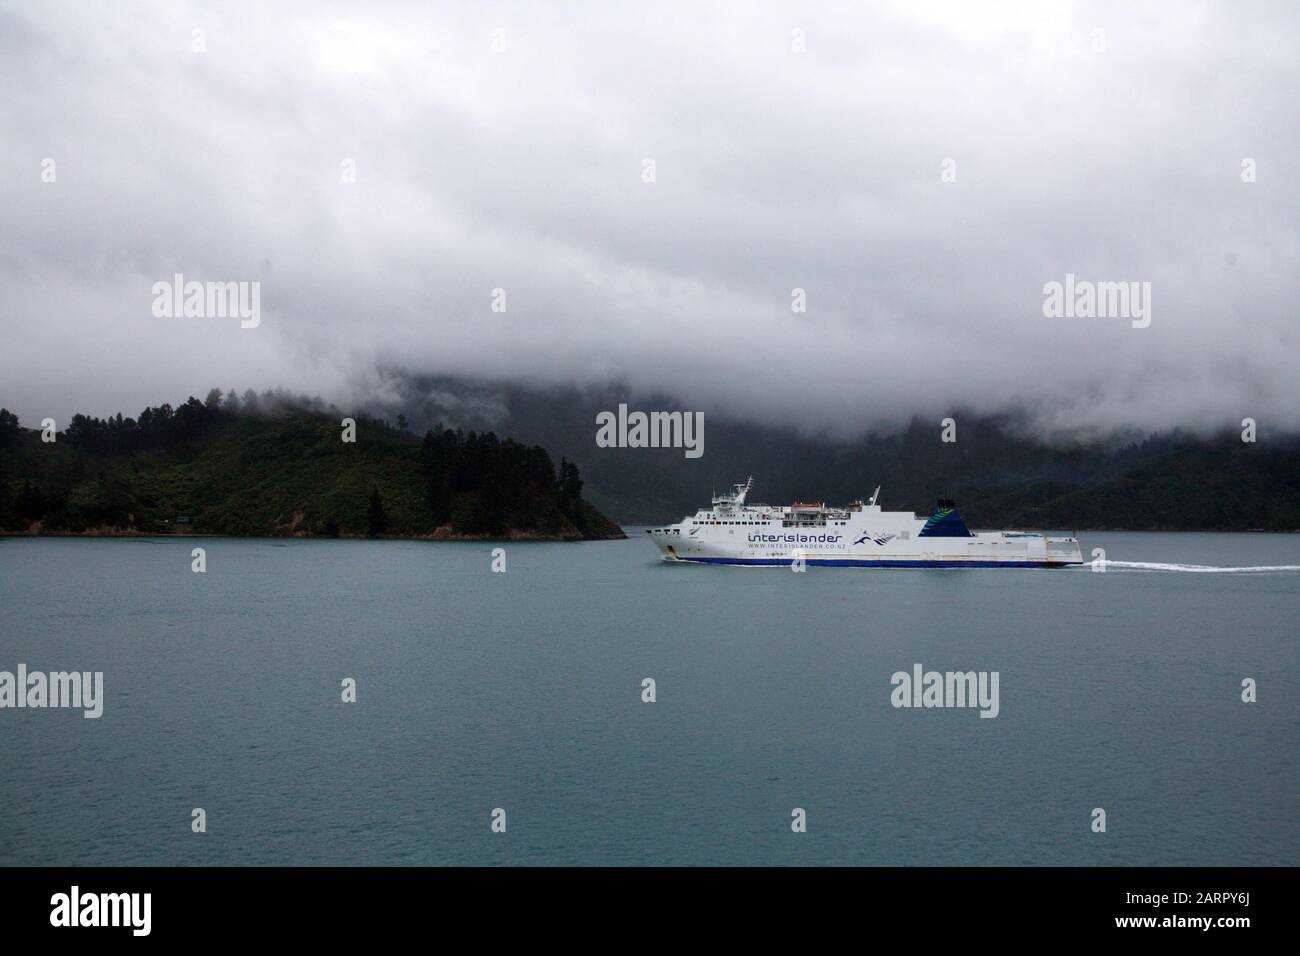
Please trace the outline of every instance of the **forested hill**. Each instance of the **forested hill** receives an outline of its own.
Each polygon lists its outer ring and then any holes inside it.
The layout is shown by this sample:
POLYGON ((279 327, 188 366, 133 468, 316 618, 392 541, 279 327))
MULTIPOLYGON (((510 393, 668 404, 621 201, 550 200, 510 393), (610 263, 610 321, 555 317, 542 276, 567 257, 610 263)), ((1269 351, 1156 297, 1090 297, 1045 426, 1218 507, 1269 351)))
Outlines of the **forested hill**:
POLYGON ((1239 429, 1218 434, 1192 433, 1131 434, 1123 439, 1075 440, 1030 429, 1010 419, 954 409, 956 442, 941 442, 940 415, 848 441, 816 436, 801 430, 746 421, 666 395, 637 395, 616 384, 586 389, 410 376, 401 382, 403 401, 383 408, 382 414, 403 413, 414 422, 448 421, 465 428, 491 428, 562 454, 582 467, 588 498, 607 515, 624 523, 675 521, 708 502, 711 490, 755 476, 752 500, 780 504, 797 499, 845 503, 883 485, 881 503, 888 509, 929 513, 938 497, 954 497, 970 527, 1070 530, 1300 530, 1300 437, 1261 417, 1256 442, 1243 442, 1239 429), (597 448, 594 439, 598 412, 615 409, 621 401, 640 409, 702 409, 705 415, 704 455, 696 460, 684 456, 681 449, 597 448))
POLYGON ((576 466, 562 459, 557 469, 546 450, 487 433, 431 429, 421 436, 410 431, 401 417, 395 425, 375 417, 354 416, 353 441, 345 441, 344 414, 317 401, 274 393, 224 396, 215 389, 204 402, 193 397, 175 409, 168 405, 145 409, 137 418, 75 416, 52 442, 42 442, 40 429, 22 427, 13 415, 0 409, 0 530, 23 533, 185 533, 260 536, 356 536, 579 539, 622 537, 622 531, 582 498, 583 481, 576 466))
POLYGON ((74 418, 52 445, 0 412, 0 530, 80 531, 108 527, 167 532, 184 516, 189 530, 233 534, 368 534, 379 524, 390 535, 600 537, 618 533, 600 513, 628 523, 674 521, 706 503, 711 489, 755 475, 753 499, 781 504, 799 498, 845 503, 883 485, 881 503, 888 509, 928 513, 937 497, 954 497, 971 528, 1300 531, 1300 440, 1262 422, 1257 442, 1243 442, 1238 431, 1218 435, 1162 434, 1121 441, 1066 442, 1035 435, 1004 420, 957 412, 956 442, 940 442, 940 422, 917 422, 895 431, 843 442, 706 413, 704 456, 693 460, 674 448, 600 448, 595 444, 596 414, 630 400, 635 408, 689 408, 666 396, 638 398, 615 386, 591 390, 410 379, 405 401, 356 417, 356 444, 341 442, 339 410, 281 394, 222 396, 145 410, 136 420, 74 418), (564 457, 557 471, 544 448, 564 457))

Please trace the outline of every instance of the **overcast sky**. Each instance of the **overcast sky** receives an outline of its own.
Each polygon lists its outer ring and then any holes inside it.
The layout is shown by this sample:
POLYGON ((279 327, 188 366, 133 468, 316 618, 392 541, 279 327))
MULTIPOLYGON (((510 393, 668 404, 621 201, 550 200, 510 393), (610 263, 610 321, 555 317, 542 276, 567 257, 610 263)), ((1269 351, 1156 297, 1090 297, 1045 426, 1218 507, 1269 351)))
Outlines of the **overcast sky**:
POLYGON ((1295 3, 557 3, 32 3, 0 2, 0 397, 29 426, 48 414, 125 412, 218 387, 288 387, 346 403, 383 393, 386 369, 587 383, 611 378, 680 395, 686 408, 847 430, 956 407, 1032 409, 1046 428, 1234 424, 1249 415, 1266 427, 1300 429, 1300 6, 1295 3), (236 319, 155 318, 151 286, 179 272, 188 279, 261 282, 261 325, 243 330, 236 319), (1082 280, 1151 282, 1151 327, 1136 330, 1126 318, 1045 318, 1043 285, 1069 273, 1082 280), (806 289, 807 313, 792 312, 792 289, 806 289), (495 288, 506 290, 506 312, 491 311, 495 288))

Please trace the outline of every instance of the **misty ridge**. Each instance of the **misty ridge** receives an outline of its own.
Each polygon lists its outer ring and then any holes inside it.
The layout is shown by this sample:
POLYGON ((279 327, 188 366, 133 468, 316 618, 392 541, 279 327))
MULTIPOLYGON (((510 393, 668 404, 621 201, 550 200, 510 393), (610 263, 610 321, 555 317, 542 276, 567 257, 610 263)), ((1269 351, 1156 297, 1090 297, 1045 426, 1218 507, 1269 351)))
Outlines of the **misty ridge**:
POLYGON ((401 415, 412 422, 441 421, 465 428, 490 429, 544 446, 581 466, 593 504, 618 521, 654 523, 695 511, 716 490, 755 475, 755 499, 777 504, 810 499, 843 502, 867 497, 879 483, 886 504, 928 514, 938 496, 957 496, 971 526, 1069 529, 1300 529, 1300 436, 1268 434, 1264 439, 1243 442, 1243 428, 1202 431, 1179 429, 1148 433, 1130 429, 1095 437, 1072 432, 1046 438, 1029 415, 990 415, 962 409, 927 420, 914 418, 889 428, 863 426, 856 436, 767 424, 703 408, 706 455, 697 460, 684 459, 679 449, 597 447, 598 416, 624 403, 644 409, 693 409, 678 396, 639 393, 619 384, 587 388, 462 380, 449 377, 388 377, 389 401, 372 407, 379 416, 401 415))
MULTIPOLYGON (((571 500, 591 503, 593 529, 607 517, 622 523, 659 523, 694 511, 719 489, 754 475, 755 499, 778 505, 795 500, 847 501, 868 497, 877 484, 888 507, 928 513, 937 497, 956 497, 971 527, 1073 530, 1300 530, 1300 437, 1267 435, 1267 441, 1243 441, 1242 429, 1205 434, 1190 431, 1044 439, 1022 418, 957 411, 943 419, 914 419, 893 429, 864 430, 853 440, 700 411, 708 453, 694 460, 675 448, 611 448, 598 445, 599 421, 622 402, 649 409, 690 409, 668 394, 640 395, 621 385, 584 388, 388 374, 386 399, 347 412, 320 398, 282 390, 210 392, 164 410, 146 409, 137 419, 73 417, 60 438, 77 452, 52 471, 31 457, 20 458, 0 447, 0 484, 16 502, 28 481, 68 487, 95 473, 95 457, 152 452, 182 471, 213 451, 207 431, 213 418, 290 424, 230 438, 210 464, 245 458, 260 464, 243 474, 251 501, 280 474, 303 482, 315 454, 335 454, 341 421, 353 419, 359 435, 377 439, 405 463, 394 473, 406 483, 386 491, 386 499, 406 502, 396 527, 418 535, 449 521, 450 484, 436 491, 417 464, 419 443, 446 434, 530 447, 560 466, 528 464, 524 456, 503 464, 494 478, 517 483, 518 474, 539 468, 564 484, 564 468, 573 467, 571 500)), ((333 514, 346 514, 345 531, 362 534, 368 527, 363 508, 384 469, 350 465, 333 480, 351 490, 328 497, 327 507, 302 505, 315 496, 297 485, 275 514, 260 514, 240 533, 330 533, 333 514)), ((463 511, 452 524, 460 534, 534 525, 536 517, 506 519, 463 511)), ((223 480, 230 514, 239 509, 239 490, 223 480)), ((131 491, 129 473, 117 472, 117 499, 131 491)), ((553 514, 577 513, 567 504, 553 514)), ((458 490, 480 487, 478 478, 458 490)))
POLYGON ((722 418, 848 440, 958 413, 1008 417, 1047 441, 1193 430, 1207 436, 1252 416, 1270 439, 1299 429, 1300 138, 1293 117, 1300 72, 1295 3, 1220 4, 1161 16, 1106 4, 667 4, 658 11, 594 4, 499 11, 396 2, 379 11, 286 4, 253 16, 238 2, 205 10, 198 43, 190 10, 151 8, 148 30, 123 28, 120 10, 45 4, 0 9, 3 153, 7 214, 0 222, 0 376, 6 404, 28 422, 136 408, 224 381, 320 396, 342 408, 397 401, 390 370, 544 387, 602 388, 611 381, 722 418), (254 156, 232 151, 232 143, 264 143, 254 156))
MULTIPOLYGON (((234 518, 234 492, 211 512, 223 528, 365 531, 374 489, 407 532, 535 525, 581 533, 571 497, 547 487, 538 513, 526 515, 514 486, 487 515, 433 496, 418 447, 429 430, 503 443, 510 439, 581 470, 585 501, 615 521, 657 523, 696 509, 715 490, 754 474, 757 498, 854 500, 883 484, 882 503, 923 513, 939 495, 960 498, 967 520, 981 527, 1295 529, 1300 415, 1300 195, 1295 4, 1262 2, 1246 17, 1224 4, 1166 18, 1108 5, 721 4, 715 7, 515 9, 506 25, 486 7, 457 12, 416 2, 328 17, 293 3, 250 17, 241 2, 208 10, 198 28, 186 10, 152 10, 149 31, 124 29, 115 11, 47 5, 0 9, 0 77, 15 94, 0 103, 7 216, 0 220, 0 399, 28 428, 53 418, 77 455, 0 462, 12 505, 30 477, 115 515, 152 480, 90 462, 121 458, 151 469, 201 459, 217 468, 211 415, 257 425, 221 451, 253 459, 259 441, 304 442, 338 467, 325 500, 307 494, 291 447, 272 449, 287 491, 244 525, 234 518), (680 424, 687 449, 604 447, 596 428, 626 406, 680 424), (394 487, 320 443, 350 413, 401 467, 394 487), (231 155, 232 142, 265 143, 255 155, 231 155)), ((250 494, 272 479, 249 465, 250 494)))

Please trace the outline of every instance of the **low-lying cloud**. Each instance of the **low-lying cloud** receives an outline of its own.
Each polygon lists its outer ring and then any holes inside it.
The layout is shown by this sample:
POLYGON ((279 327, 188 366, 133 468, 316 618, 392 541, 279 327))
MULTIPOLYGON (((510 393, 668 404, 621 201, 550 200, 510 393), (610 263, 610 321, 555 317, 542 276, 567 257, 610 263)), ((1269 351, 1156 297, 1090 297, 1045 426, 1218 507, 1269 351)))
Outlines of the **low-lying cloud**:
POLYGON ((0 184, 0 402, 31 421, 81 410, 104 414, 223 387, 286 387, 344 403, 382 398, 394 372, 585 384, 618 379, 706 411, 845 431, 955 408, 1030 408, 1044 429, 1201 427, 1254 418, 1275 428, 1299 429, 1300 129, 1294 121, 1300 12, 1290 3, 1156 5, 996 3, 858 4, 260 4, 0 4, 0 184), (199 281, 260 282, 261 318, 255 329, 225 318, 156 318, 150 288, 178 273, 199 281), (1044 286, 1072 275, 1091 282, 1150 282, 1149 328, 1121 318, 1045 317, 1044 286))

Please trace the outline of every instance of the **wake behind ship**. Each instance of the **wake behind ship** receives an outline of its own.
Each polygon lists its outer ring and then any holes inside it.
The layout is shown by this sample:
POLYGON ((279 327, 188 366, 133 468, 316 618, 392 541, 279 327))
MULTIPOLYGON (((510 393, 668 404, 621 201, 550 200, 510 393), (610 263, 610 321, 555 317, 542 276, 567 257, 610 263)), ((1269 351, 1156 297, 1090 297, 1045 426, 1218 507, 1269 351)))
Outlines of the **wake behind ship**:
POLYGON ((822 503, 795 502, 788 507, 745 503, 753 483, 752 476, 746 483, 733 485, 733 492, 713 497, 711 506, 671 526, 647 530, 665 560, 736 565, 788 565, 801 558, 806 565, 861 567, 1060 567, 1082 564, 1081 550, 1076 538, 1050 538, 1040 533, 1008 531, 970 533, 952 500, 940 499, 933 514, 924 519, 910 512, 885 512, 876 504, 879 487, 868 502, 855 501, 840 509, 822 503))

